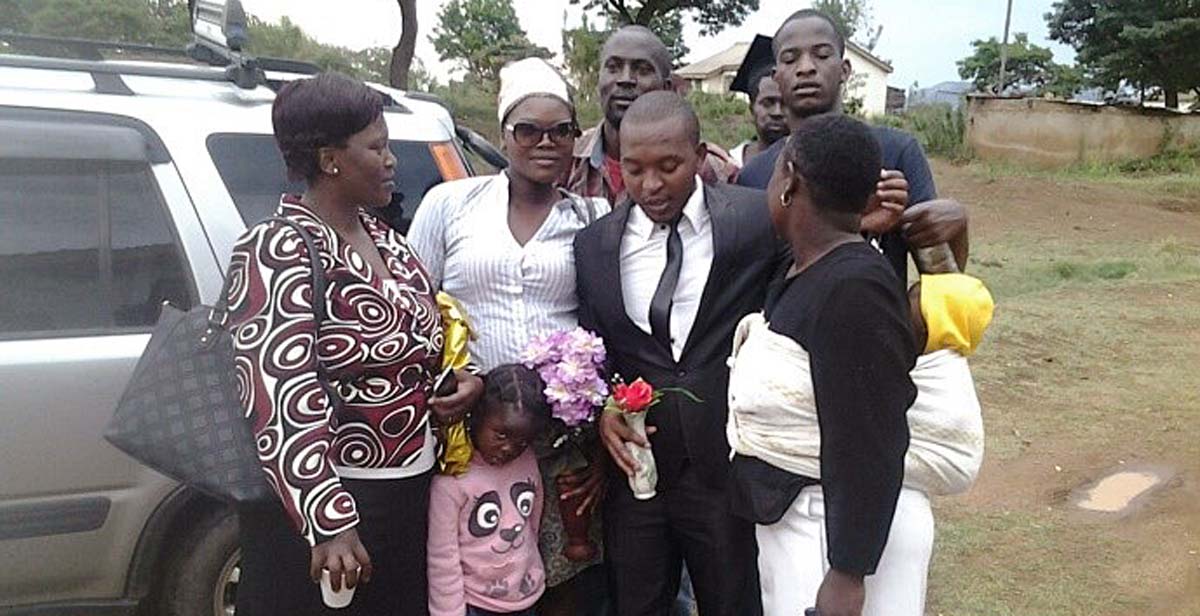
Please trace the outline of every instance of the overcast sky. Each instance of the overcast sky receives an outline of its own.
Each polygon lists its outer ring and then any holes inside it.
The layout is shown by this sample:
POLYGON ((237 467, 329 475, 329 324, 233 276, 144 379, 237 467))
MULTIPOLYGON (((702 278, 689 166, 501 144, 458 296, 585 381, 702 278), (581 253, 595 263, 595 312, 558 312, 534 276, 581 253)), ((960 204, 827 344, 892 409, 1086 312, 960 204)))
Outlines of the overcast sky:
MULTIPOLYGON (((871 0, 874 22, 884 27, 875 54, 891 62, 895 69, 889 81, 892 86, 908 88, 916 80, 922 87, 949 80, 958 80, 955 62, 971 53, 971 41, 992 36, 999 38, 1003 31, 1006 0, 871 0)), ((355 49, 373 46, 394 46, 402 24, 395 0, 242 0, 247 11, 261 18, 274 21, 285 15, 319 41, 355 49)), ((811 4, 806 0, 760 0, 760 8, 740 27, 728 29, 713 37, 699 37, 698 27, 690 24, 685 30, 686 43, 691 50, 685 61, 694 61, 716 53, 739 41, 750 41, 756 33, 771 34, 788 14, 811 4)), ((580 7, 570 6, 568 0, 513 0, 521 24, 533 42, 559 53, 564 20, 568 27, 579 25, 580 7)), ((1050 10, 1053 0, 1013 0, 1012 32, 1028 32, 1031 41, 1052 48, 1058 63, 1074 62, 1073 49, 1049 41, 1043 14, 1050 10)), ((416 55, 443 83, 451 73, 451 64, 440 62, 428 38, 437 24, 437 11, 447 0, 418 0, 419 35, 416 55)))

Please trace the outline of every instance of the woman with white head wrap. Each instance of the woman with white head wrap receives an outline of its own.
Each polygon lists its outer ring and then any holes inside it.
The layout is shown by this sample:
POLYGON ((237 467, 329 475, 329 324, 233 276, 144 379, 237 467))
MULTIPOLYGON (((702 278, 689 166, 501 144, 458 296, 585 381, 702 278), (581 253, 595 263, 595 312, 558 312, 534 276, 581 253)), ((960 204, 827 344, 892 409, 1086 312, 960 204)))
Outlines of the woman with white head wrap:
MULTIPOLYGON (((556 186, 571 166, 574 143, 580 132, 567 84, 559 73, 544 60, 531 58, 511 63, 501 70, 497 115, 503 134, 503 147, 511 164, 495 176, 470 178, 442 184, 429 190, 416 214, 407 238, 428 270, 433 284, 461 301, 477 337, 467 345, 473 361, 486 371, 504 363, 517 363, 531 337, 577 327, 573 242, 575 234, 610 209, 607 201, 574 196, 556 186)), ((561 489, 569 496, 582 495, 581 508, 595 509, 603 490, 603 470, 589 464, 581 470, 560 474, 562 470, 587 464, 585 459, 563 460, 565 454, 550 447, 550 436, 535 446, 547 494, 539 541, 545 566, 547 591, 537 613, 543 615, 586 613, 592 600, 575 602, 572 580, 577 574, 600 561, 598 550, 576 561, 564 557, 564 530, 557 505, 561 489)), ((598 521, 594 519, 592 536, 598 540, 598 521)), ((434 550, 434 530, 431 526, 430 552, 434 550)), ((438 590, 430 586, 431 602, 438 590)))

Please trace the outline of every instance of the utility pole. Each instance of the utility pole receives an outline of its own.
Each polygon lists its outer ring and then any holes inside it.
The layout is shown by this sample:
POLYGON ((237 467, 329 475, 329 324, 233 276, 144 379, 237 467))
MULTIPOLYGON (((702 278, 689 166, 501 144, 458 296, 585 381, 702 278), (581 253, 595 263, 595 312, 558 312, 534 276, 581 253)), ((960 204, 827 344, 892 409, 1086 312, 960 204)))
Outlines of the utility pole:
POLYGON ((1005 77, 1007 57, 1007 48, 1011 18, 1013 0, 1007 0, 1007 9, 1002 43, 1000 53, 1000 60, 999 83, 997 89, 997 94, 1003 94, 1005 87, 1005 77))

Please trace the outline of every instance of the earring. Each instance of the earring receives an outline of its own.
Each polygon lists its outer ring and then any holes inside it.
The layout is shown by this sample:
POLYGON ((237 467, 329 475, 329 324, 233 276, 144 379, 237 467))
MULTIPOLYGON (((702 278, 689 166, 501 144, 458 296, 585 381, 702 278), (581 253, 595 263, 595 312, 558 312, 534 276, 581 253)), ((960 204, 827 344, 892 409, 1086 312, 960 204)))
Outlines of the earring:
POLYGON ((790 207, 792 201, 790 193, 782 193, 779 199, 781 207, 786 209, 790 207))
POLYGON ((340 171, 341 170, 337 167, 333 167, 331 170, 331 175, 335 176, 339 175, 340 171))

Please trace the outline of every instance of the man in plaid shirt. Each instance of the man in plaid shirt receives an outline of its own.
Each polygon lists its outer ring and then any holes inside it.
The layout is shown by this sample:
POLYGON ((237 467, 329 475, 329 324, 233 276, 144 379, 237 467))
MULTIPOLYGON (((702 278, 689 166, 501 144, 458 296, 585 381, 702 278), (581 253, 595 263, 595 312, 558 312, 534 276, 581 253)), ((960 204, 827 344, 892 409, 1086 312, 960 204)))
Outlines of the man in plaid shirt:
MULTIPOLYGON (((616 31, 609 39, 602 50, 598 92, 605 119, 599 125, 588 130, 576 141, 573 164, 562 186, 570 192, 581 196, 606 198, 615 209, 627 198, 621 173, 619 129, 624 113, 637 97, 647 92, 674 89, 670 52, 658 37, 645 27, 629 26, 616 31)), ((740 169, 727 152, 712 144, 705 143, 708 154, 700 169, 701 180, 710 183, 733 183, 740 169)))

